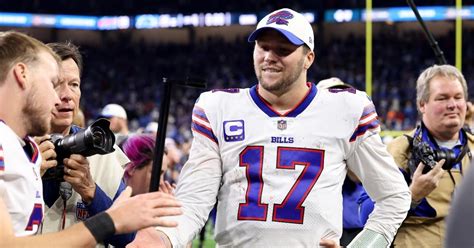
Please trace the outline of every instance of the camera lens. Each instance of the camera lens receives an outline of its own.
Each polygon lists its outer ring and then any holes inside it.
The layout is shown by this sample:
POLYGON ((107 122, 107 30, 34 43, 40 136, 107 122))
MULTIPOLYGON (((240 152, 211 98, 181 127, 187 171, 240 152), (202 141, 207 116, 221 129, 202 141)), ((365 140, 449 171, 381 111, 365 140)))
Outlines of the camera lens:
POLYGON ((99 119, 86 129, 81 130, 75 133, 64 137, 60 135, 52 135, 51 140, 54 144, 57 157, 58 166, 48 169, 42 180, 54 180, 63 181, 63 168, 62 162, 64 158, 68 158, 72 154, 80 154, 87 157, 97 154, 107 154, 112 152, 115 150, 113 146, 115 142, 115 137, 113 133, 109 128, 109 121, 105 119, 99 119))
POLYGON ((94 146, 101 147, 103 147, 104 146, 106 134, 105 134, 104 130, 103 130, 99 127, 95 127, 91 129, 92 133, 92 139, 94 146))
POLYGON ((435 152, 435 160, 438 161, 445 159, 445 162, 442 167, 444 170, 448 170, 452 168, 454 166, 456 159, 456 155, 453 151, 445 149, 441 149, 436 151, 435 152))

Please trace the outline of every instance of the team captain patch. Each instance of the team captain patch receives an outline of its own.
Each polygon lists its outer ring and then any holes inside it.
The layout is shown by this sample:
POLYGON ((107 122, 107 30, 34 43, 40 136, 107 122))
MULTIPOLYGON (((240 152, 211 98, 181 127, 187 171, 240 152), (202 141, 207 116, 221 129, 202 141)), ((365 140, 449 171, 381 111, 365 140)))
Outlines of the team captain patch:
POLYGON ((226 142, 228 142, 241 141, 245 139, 245 134, 244 121, 242 120, 233 120, 229 121, 225 121, 223 122, 224 130, 224 138, 226 142))

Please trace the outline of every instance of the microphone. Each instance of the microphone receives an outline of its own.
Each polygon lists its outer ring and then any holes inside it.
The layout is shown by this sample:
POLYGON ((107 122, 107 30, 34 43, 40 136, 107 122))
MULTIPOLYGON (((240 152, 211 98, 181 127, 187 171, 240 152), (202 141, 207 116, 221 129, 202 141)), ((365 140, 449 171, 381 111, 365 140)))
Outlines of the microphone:
POLYGON ((443 51, 440 48, 437 41, 435 39, 432 34, 428 29, 417 8, 413 0, 407 0, 408 5, 410 6, 422 28, 429 43, 433 50, 438 61, 439 65, 443 65, 447 64, 443 51))
POLYGON ((72 195, 72 185, 70 183, 63 181, 64 182, 60 182, 60 184, 59 193, 62 199, 62 200, 66 202, 72 195))

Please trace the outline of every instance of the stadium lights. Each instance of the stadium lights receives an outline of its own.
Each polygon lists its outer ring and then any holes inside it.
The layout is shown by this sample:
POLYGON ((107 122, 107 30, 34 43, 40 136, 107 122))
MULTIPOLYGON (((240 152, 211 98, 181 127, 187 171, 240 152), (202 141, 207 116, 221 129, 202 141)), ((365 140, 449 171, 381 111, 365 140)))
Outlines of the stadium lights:
MULTIPOLYGON (((195 27, 208 27, 238 25, 256 25, 261 13, 234 13, 226 12, 183 14, 148 14, 132 16, 95 16, 63 15, 18 13, 0 12, 0 26, 21 27, 39 27, 69 29, 102 30, 137 29, 180 28, 188 26, 195 27)), ((462 16, 462 19, 474 19, 474 6, 465 6, 458 12, 455 7, 431 6, 425 6, 419 8, 420 15, 426 20, 430 21, 445 20, 454 20, 458 14, 462 16)), ((372 10, 372 21, 377 22, 396 22, 415 21, 416 19, 409 7, 392 7, 390 8, 376 8, 372 10)), ((365 9, 335 9, 324 12, 324 22, 358 22, 365 21, 366 17, 366 13, 365 9)), ((315 12, 304 12, 303 15, 307 18, 310 23, 314 23, 317 17, 315 12)))
MULTIPOLYGON (((372 22, 399 22, 416 21, 416 18, 412 11, 409 7, 393 7, 389 8, 374 8, 372 11, 372 22)), ((366 9, 353 9, 349 10, 345 9, 335 9, 326 11, 324 16, 325 22, 360 22, 366 20, 366 9)), ((430 21, 454 20, 459 12, 454 7, 432 6, 419 7, 419 12, 423 19, 430 21)), ((464 6, 460 12, 462 19, 474 19, 474 6, 464 6)))

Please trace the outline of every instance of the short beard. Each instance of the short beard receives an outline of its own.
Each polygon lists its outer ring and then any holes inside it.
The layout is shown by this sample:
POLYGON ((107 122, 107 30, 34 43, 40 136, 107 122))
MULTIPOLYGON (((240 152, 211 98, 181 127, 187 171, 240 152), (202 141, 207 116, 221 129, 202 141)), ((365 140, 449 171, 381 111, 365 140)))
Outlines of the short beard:
POLYGON ((293 72, 293 73, 283 78, 279 81, 273 84, 267 84, 267 83, 263 81, 262 73, 257 73, 257 70, 260 71, 259 65, 255 66, 256 75, 260 86, 267 91, 272 93, 276 95, 281 95, 288 91, 290 88, 300 76, 303 71, 304 58, 302 58, 298 63, 296 67, 298 70, 293 72))
POLYGON ((28 96, 26 100, 26 104, 22 110, 23 116, 25 117, 24 122, 24 126, 26 127, 26 131, 28 136, 41 136, 46 135, 50 128, 50 120, 47 120, 42 114, 40 110, 37 105, 37 101, 35 101, 38 97, 37 98, 34 91, 28 96))

